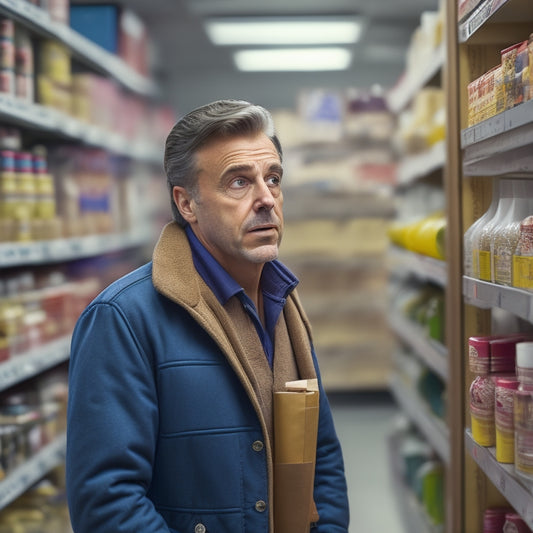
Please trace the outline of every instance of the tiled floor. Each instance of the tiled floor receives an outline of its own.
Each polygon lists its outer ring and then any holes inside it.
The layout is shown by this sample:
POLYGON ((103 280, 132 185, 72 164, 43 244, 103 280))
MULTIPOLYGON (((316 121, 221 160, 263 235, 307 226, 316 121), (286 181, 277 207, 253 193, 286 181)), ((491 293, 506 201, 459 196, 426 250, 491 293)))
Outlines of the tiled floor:
POLYGON ((364 393, 360 394, 340 395, 330 394, 329 396, 338 435, 343 448, 350 504, 351 520, 350 533, 409 533, 404 530, 393 485, 387 445, 387 438, 394 426, 399 410, 387 394, 364 393))

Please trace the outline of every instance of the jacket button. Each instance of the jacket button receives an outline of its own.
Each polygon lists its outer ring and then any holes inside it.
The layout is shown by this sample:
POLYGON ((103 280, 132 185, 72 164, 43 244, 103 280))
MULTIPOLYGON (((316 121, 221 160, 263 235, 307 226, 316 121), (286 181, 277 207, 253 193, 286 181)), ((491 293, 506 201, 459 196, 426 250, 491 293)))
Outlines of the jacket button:
POLYGON ((257 452, 258 452, 262 451, 264 446, 263 444, 264 443, 259 440, 255 441, 254 441, 252 445, 252 449, 257 452))
POLYGON ((206 533, 206 528, 204 524, 200 523, 198 523, 195 527, 195 533, 206 533))
POLYGON ((264 512, 266 509, 266 502, 262 500, 258 500, 255 505, 255 507, 256 511, 260 512, 264 512))

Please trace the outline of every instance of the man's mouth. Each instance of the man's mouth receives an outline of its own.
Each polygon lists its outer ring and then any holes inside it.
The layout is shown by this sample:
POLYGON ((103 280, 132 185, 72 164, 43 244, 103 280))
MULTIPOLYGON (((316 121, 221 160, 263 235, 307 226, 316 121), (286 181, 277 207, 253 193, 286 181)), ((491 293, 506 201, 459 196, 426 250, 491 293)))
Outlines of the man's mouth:
POLYGON ((249 230, 251 232, 261 232, 266 231, 273 230, 277 229, 277 226, 273 224, 269 224, 267 225, 263 225, 254 227, 249 230))

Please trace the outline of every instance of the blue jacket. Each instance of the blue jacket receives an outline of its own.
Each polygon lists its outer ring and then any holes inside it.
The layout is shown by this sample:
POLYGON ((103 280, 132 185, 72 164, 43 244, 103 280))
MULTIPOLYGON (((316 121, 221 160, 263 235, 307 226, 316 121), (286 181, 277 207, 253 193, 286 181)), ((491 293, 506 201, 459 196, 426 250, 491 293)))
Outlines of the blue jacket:
MULTIPOLYGON (((271 505, 273 495, 272 452, 259 404, 225 332, 212 308, 216 305, 197 274, 183 230, 173 223, 164 229, 152 261, 107 287, 83 312, 73 334, 70 366, 66 464, 69 507, 74 533, 273 533, 271 505)), ((348 506, 342 456, 325 393, 320 383, 320 410, 314 497, 320 517, 316 533, 348 533, 348 506)), ((295 292, 285 306, 287 326, 300 321, 310 343, 308 324, 295 292)), ((312 371, 320 380, 315 354, 311 348, 309 358, 312 371)))

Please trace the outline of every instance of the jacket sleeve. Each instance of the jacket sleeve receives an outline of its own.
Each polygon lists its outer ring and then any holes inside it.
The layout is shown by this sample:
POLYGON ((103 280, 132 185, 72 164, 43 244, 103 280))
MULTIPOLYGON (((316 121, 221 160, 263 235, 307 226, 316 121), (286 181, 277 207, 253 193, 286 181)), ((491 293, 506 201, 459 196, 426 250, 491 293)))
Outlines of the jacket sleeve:
POLYGON ((320 410, 317 443, 314 496, 319 516, 319 520, 311 531, 315 533, 348 533, 349 519, 349 508, 343 458, 340 443, 337 437, 330 407, 326 394, 322 386, 317 364, 315 359, 315 365, 319 376, 320 390, 320 410))
POLYGON ((147 496, 153 464, 158 426, 157 398, 153 370, 148 355, 144 354, 120 309, 108 303, 93 303, 81 315, 73 334, 69 372, 69 395, 67 421, 67 444, 66 469, 68 502, 74 533, 169 533, 169 529, 147 496))

